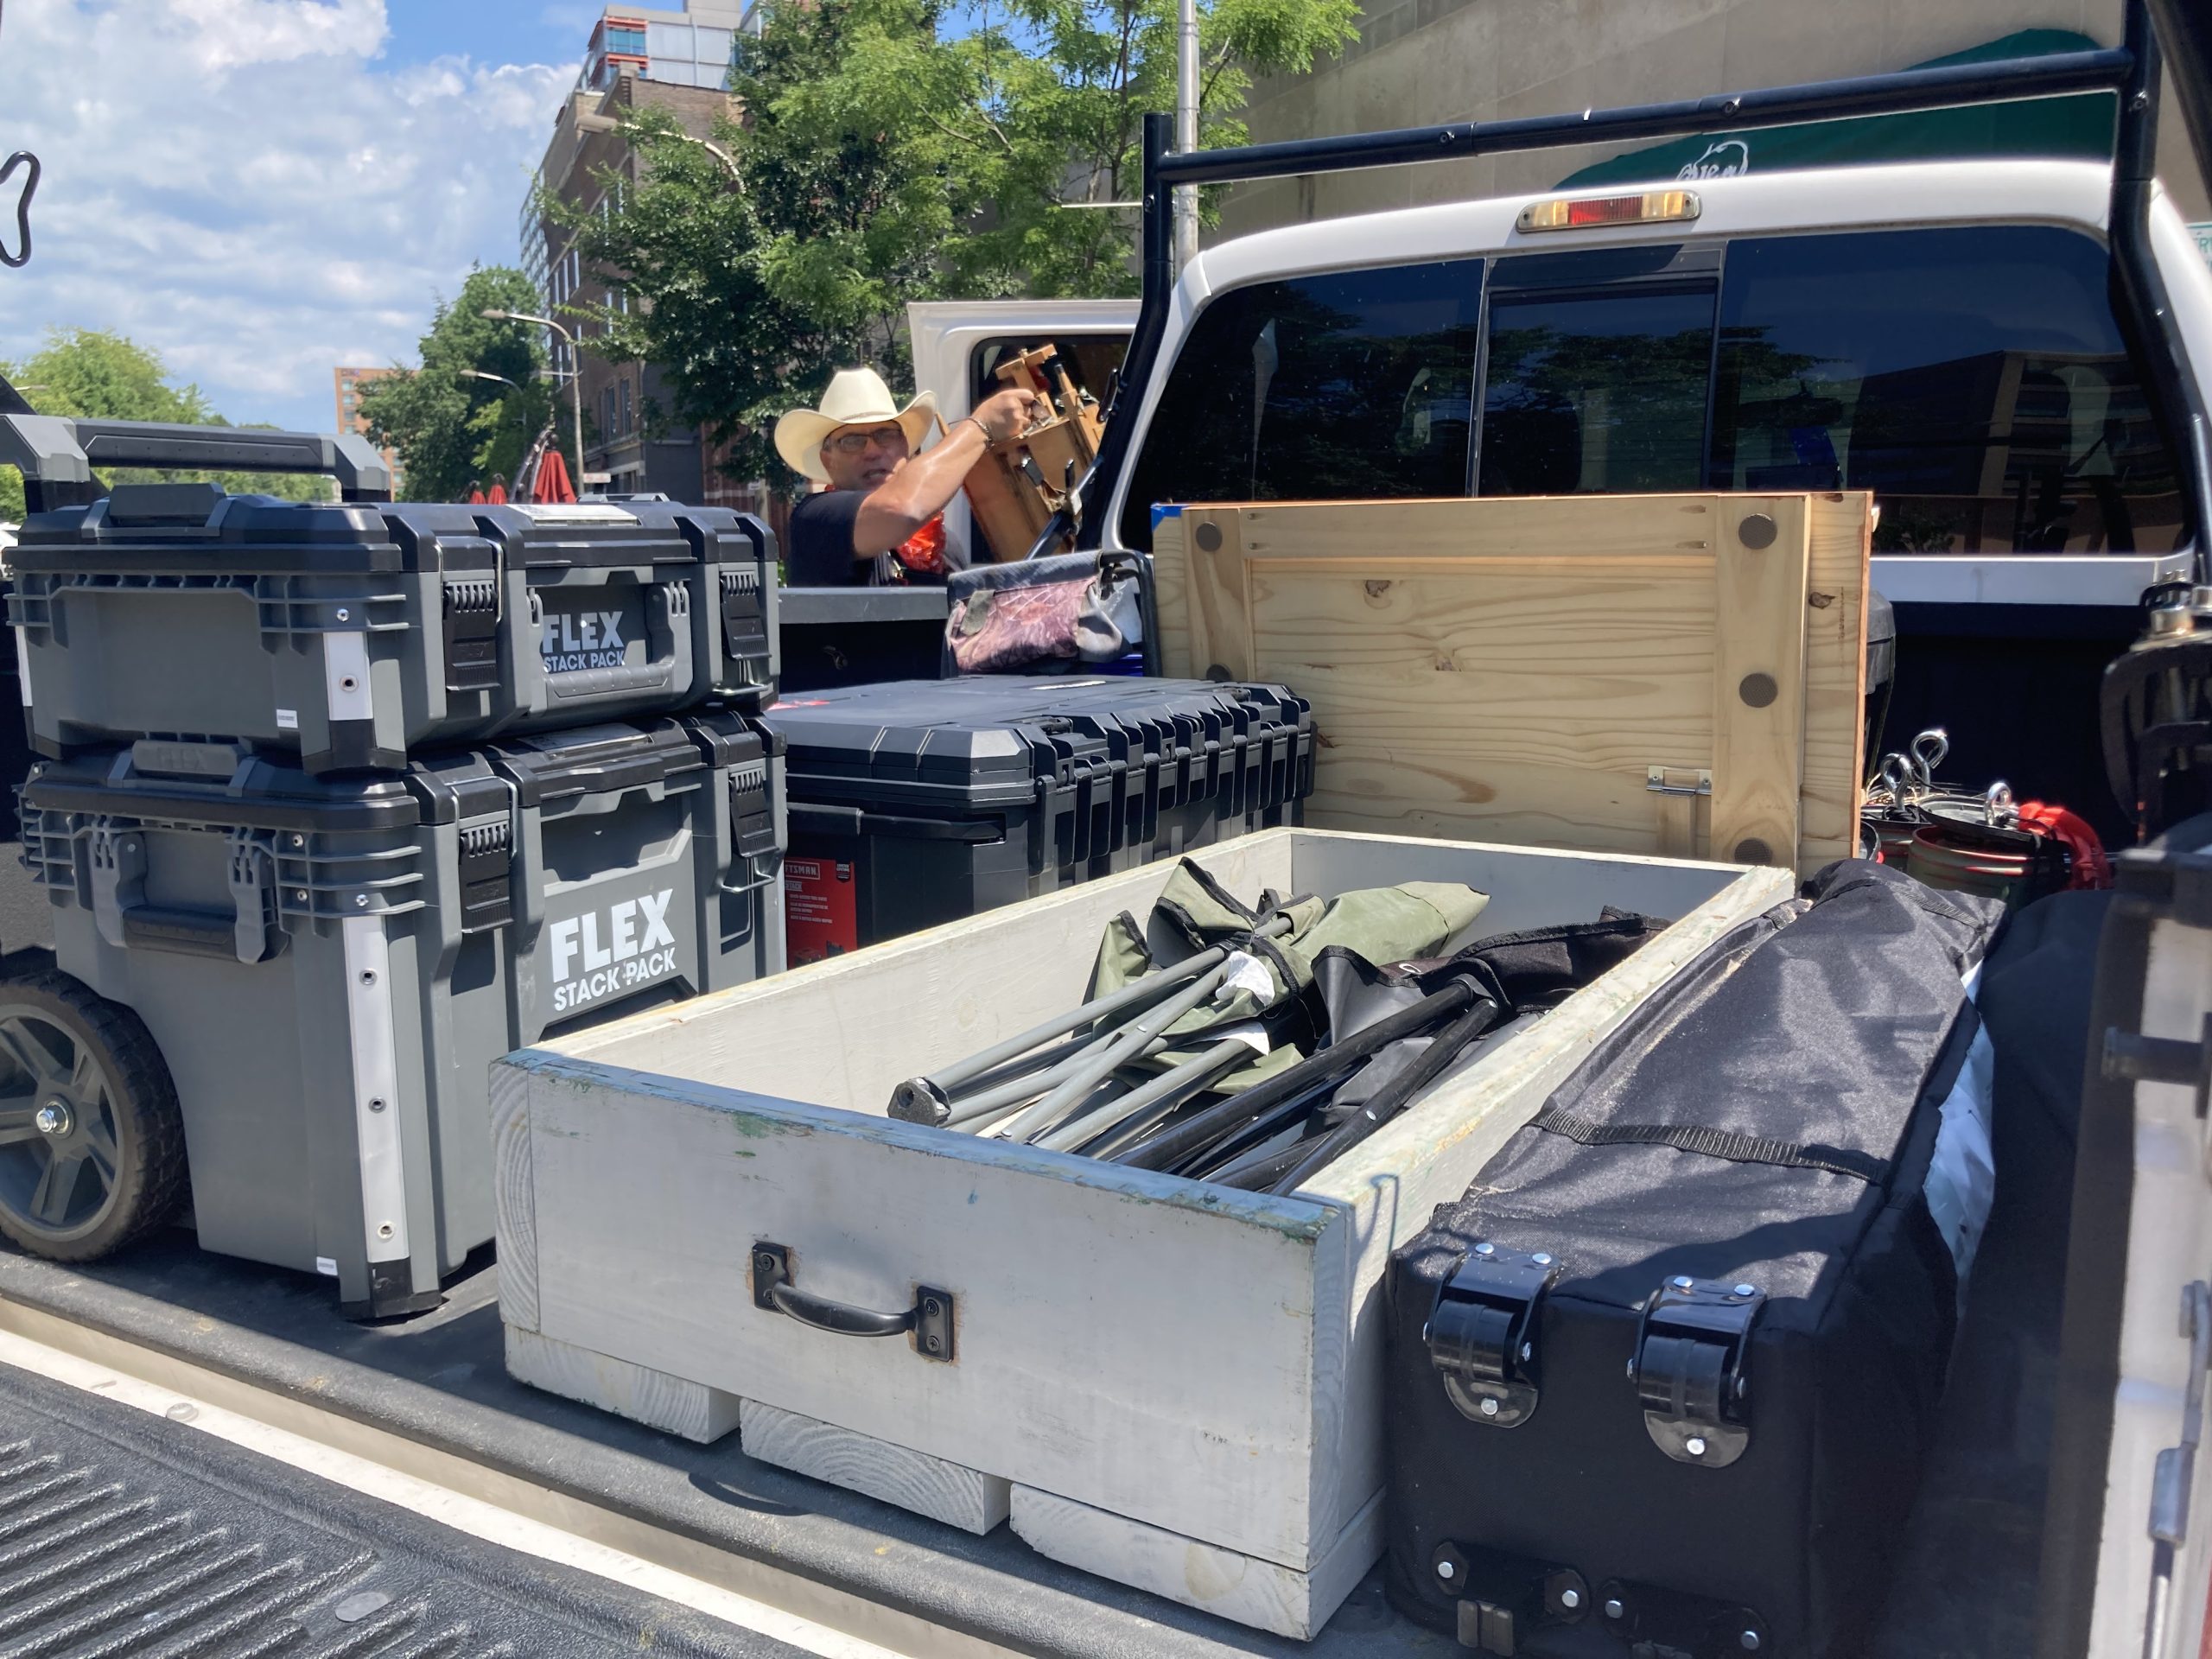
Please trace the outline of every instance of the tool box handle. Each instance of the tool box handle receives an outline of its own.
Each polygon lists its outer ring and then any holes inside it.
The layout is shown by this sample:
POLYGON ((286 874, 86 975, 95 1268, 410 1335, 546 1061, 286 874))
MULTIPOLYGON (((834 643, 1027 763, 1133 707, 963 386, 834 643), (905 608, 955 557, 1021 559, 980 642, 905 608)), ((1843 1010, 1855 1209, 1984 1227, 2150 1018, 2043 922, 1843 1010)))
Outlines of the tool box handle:
POLYGON ((97 494, 95 468, 129 467, 304 474, 334 477, 346 501, 382 502, 392 500, 391 472, 376 449, 359 434, 327 435, 233 428, 9 414, 0 416, 0 464, 19 467, 32 495, 31 511, 81 503, 97 494))

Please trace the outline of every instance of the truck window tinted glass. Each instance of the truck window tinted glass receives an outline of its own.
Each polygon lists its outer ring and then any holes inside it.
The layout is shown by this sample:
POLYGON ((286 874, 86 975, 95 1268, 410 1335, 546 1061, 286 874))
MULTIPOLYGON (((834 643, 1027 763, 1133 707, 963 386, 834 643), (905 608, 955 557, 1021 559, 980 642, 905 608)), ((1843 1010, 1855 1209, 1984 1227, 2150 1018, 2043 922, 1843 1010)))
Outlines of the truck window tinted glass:
POLYGON ((1715 305, 1710 284, 1687 289, 1625 287, 1601 294, 1493 296, 1481 435, 1479 493, 1488 496, 1694 490, 1700 480, 1715 305))
POLYGON ((986 340, 970 351, 969 398, 971 407, 1004 388, 1005 383, 997 378, 997 368, 1020 354, 1046 344, 1054 345, 1077 389, 1101 398, 1127 353, 1127 334, 1088 334, 1062 328, 1031 336, 1009 336, 986 340))
POLYGON ((1150 509, 1154 503, 1446 496, 1465 493, 1483 262, 1475 260, 1364 270, 1255 285, 1217 296, 1199 316, 1179 351, 1143 442, 1120 526, 1126 546, 1150 547, 1150 509))
POLYGON ((1872 488, 1881 508, 1874 548, 1886 553, 2166 551, 2176 546, 2182 517, 2175 471, 2109 308, 2106 254, 2086 236, 2050 227, 1981 227, 1764 239, 1734 243, 1726 254, 1714 421, 1713 482, 1724 490, 1872 488))

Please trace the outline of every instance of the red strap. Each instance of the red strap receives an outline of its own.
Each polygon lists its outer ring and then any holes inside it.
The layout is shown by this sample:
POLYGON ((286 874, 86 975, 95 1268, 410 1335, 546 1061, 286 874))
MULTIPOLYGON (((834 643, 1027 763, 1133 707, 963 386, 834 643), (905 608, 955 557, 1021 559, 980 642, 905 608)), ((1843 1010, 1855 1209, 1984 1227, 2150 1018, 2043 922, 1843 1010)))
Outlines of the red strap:
POLYGON ((2069 890, 2110 888, 2113 876, 2110 861, 2100 836, 2086 821, 2062 805, 2028 801, 2018 807, 2021 824, 2058 840, 2070 853, 2069 890))

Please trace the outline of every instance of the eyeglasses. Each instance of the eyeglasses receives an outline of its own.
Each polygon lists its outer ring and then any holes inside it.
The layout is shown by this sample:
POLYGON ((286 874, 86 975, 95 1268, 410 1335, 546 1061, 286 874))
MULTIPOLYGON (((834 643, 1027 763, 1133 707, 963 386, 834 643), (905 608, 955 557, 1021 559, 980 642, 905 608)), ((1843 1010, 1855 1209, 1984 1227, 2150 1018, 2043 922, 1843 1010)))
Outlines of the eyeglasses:
POLYGON ((846 454, 859 454, 873 444, 887 448, 906 445, 906 436, 904 429, 895 424, 864 432, 842 432, 828 440, 827 446, 846 454))

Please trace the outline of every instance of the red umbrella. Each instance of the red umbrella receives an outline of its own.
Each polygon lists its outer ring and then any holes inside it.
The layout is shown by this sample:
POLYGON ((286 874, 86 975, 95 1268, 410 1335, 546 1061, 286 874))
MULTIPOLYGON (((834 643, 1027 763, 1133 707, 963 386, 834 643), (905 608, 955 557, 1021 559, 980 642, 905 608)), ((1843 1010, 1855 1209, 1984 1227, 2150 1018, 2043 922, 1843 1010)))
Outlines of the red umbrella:
POLYGON ((486 494, 480 487, 473 487, 468 499, 468 505, 483 505, 486 503, 486 494))
POLYGON ((504 483, 495 479, 488 493, 487 501, 491 504, 505 504, 509 498, 504 483))
POLYGON ((562 454, 558 449, 549 449, 544 455, 536 474, 533 494, 536 501, 543 504, 575 502, 577 498, 562 454))

